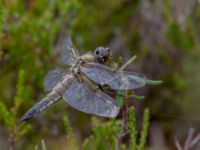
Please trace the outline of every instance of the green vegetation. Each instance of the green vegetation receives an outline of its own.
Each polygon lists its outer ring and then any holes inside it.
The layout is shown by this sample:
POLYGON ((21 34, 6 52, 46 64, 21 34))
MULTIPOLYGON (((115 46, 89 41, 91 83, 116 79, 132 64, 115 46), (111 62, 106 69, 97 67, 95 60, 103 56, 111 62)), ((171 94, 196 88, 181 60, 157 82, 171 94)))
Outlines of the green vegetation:
POLYGON ((126 136, 130 135, 130 138, 128 142, 128 149, 133 150, 140 150, 144 149, 145 144, 148 131, 149 121, 149 114, 148 110, 145 110, 143 121, 143 125, 142 130, 140 133, 140 137, 138 145, 137 142, 137 135, 138 131, 136 129, 136 119, 134 107, 130 107, 128 114, 129 115, 124 118, 127 118, 128 116, 128 120, 119 121, 113 120, 103 124, 101 124, 95 119, 92 120, 92 135, 88 136, 90 137, 84 140, 83 147, 84 150, 97 149, 97 150, 104 149, 123 149, 127 146, 122 143, 122 141, 125 137, 126 136))
POLYGON ((199 67, 200 63, 200 55, 199 51, 200 47, 200 29, 199 31, 200 20, 199 1, 174 1, 166 0, 161 3, 158 0, 152 1, 111 0, 107 1, 98 0, 94 1, 86 0, 81 1, 75 0, 33 0, 29 1, 15 0, 0 0, 0 7, 0 126, 0 145, 1 149, 17 149, 21 150, 38 149, 58 150, 69 149, 107 149, 108 145, 112 149, 117 149, 118 137, 124 124, 124 117, 127 116, 128 123, 127 130, 129 131, 126 136, 120 139, 120 149, 141 149, 154 148, 156 143, 160 149, 175 149, 174 139, 177 137, 181 143, 187 135, 187 132, 190 127, 198 127, 200 115, 199 107, 200 103, 199 99, 200 73, 199 67), (125 100, 125 107, 123 96, 116 98, 119 103, 122 107, 121 112, 116 119, 91 118, 91 116, 77 111, 61 101, 34 119, 17 127, 16 122, 32 105, 46 96, 42 86, 44 77, 47 71, 57 65, 58 61, 58 51, 62 39, 66 32, 70 32, 77 48, 81 54, 88 52, 99 46, 109 46, 113 51, 114 61, 124 64, 132 55, 137 55, 137 60, 126 68, 129 70, 134 70, 143 74, 150 79, 160 80, 164 81, 162 85, 158 86, 151 86, 159 83, 146 80, 148 85, 140 90, 125 93, 130 97, 125 100), (129 115, 123 115, 126 110, 126 103, 128 107, 135 105, 129 109, 129 115), (135 95, 144 95, 145 97, 136 97, 135 95), (144 108, 149 108, 144 110, 144 118, 143 113, 144 108), (143 124, 140 122, 143 118, 143 124))
POLYGON ((17 90, 16 95, 14 98, 14 105, 11 109, 7 108, 7 106, 3 103, 1 101, 0 106, 0 114, 2 114, 0 118, 2 120, 6 127, 6 129, 8 133, 9 137, 9 143, 10 149, 14 149, 15 147, 16 142, 31 129, 29 124, 24 125, 20 127, 16 126, 16 122, 18 118, 18 116, 17 116, 20 105, 24 102, 24 86, 24 74, 25 74, 23 70, 20 70, 18 77, 17 90))

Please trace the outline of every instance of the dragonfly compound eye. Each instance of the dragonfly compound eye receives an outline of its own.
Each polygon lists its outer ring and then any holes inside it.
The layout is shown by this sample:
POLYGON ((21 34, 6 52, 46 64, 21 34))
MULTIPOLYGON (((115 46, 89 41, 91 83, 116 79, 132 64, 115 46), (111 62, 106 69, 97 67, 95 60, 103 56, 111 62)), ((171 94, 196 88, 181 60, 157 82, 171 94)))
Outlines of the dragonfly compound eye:
POLYGON ((95 53, 97 55, 99 55, 99 50, 96 50, 95 53))

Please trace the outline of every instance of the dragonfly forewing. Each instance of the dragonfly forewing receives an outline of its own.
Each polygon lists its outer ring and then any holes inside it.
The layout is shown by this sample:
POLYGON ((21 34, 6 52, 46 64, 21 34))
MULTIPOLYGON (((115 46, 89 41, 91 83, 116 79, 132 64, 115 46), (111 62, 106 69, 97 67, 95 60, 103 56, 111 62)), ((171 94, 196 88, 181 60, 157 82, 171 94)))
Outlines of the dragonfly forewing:
POLYGON ((95 89, 88 85, 87 82, 83 81, 81 82, 78 80, 74 80, 74 81, 66 92, 64 93, 63 98, 63 99, 73 107, 80 111, 87 113, 92 114, 99 116, 108 117, 115 117, 118 115, 119 111, 120 108, 112 98, 104 93, 99 89, 95 89))
POLYGON ((78 52, 74 46, 72 42, 71 38, 69 34, 68 33, 65 37, 61 47, 61 63, 65 65, 70 65, 71 67, 74 63, 75 65, 75 63, 79 56, 78 52))
POLYGON ((131 72, 126 72, 117 70, 113 70, 110 68, 104 65, 98 64, 100 63, 96 63, 90 62, 92 63, 87 63, 87 65, 81 67, 81 72, 82 72, 89 78, 98 84, 103 85, 109 85, 112 89, 121 90, 135 89, 143 87, 145 84, 145 77, 137 73, 131 72))

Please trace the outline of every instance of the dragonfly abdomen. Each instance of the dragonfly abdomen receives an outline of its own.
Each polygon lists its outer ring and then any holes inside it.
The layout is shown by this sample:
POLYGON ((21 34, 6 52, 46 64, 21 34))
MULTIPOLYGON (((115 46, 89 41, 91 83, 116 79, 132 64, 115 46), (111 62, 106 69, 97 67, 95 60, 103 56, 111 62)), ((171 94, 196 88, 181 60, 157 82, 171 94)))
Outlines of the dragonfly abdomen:
POLYGON ((59 84, 54 87, 52 91, 49 95, 51 95, 51 94, 53 91, 60 95, 61 97, 64 93, 69 87, 72 83, 74 79, 73 75, 69 75, 67 74, 63 81, 59 83, 59 84))
POLYGON ((58 92, 52 91, 51 93, 46 96, 43 100, 39 102, 40 104, 40 102, 44 104, 41 104, 41 106, 38 110, 38 114, 39 113, 50 106, 51 105, 59 101, 61 97, 62 96, 57 93, 58 92))
POLYGON ((61 95, 55 91, 53 91, 50 93, 44 98, 39 102, 35 104, 32 108, 28 110, 25 114, 17 123, 18 124, 19 124, 24 121, 26 121, 34 117, 42 111, 50 106, 55 103, 59 101, 61 97, 61 95))
POLYGON ((17 120, 17 124, 19 124, 24 121, 26 121, 34 117, 38 114, 43 110, 50 106, 52 104, 58 101, 61 97, 61 96, 57 94, 57 93, 53 91, 39 102, 35 104, 32 108, 28 110, 22 118, 18 121, 17 120))
POLYGON ((28 120, 34 117, 42 111, 50 106, 55 103, 59 101, 66 90, 71 84, 73 80, 73 76, 71 75, 67 75, 66 78, 55 87, 53 89, 48 95, 39 102, 35 104, 32 108, 28 110, 25 114, 17 123, 18 124, 19 124, 24 121, 28 120))
MULTIPOLYGON (((73 76, 67 75, 66 74, 66 78, 61 82, 54 88, 53 88, 52 92, 47 95, 45 99, 47 100, 44 101, 44 105, 40 105, 43 107, 39 107, 41 108, 37 111, 40 111, 37 113, 39 113, 53 104, 59 101, 63 95, 64 93, 71 84, 72 82, 73 76)), ((43 101, 43 100, 39 102, 39 103, 43 101)))

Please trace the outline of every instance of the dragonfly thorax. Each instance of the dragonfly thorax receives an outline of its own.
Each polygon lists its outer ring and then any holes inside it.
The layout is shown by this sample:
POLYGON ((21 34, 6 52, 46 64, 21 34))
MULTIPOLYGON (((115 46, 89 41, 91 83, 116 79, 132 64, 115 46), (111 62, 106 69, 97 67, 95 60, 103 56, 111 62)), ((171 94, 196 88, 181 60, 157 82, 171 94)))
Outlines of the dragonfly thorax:
POLYGON ((72 69, 70 69, 72 74, 76 76, 76 75, 80 73, 80 67, 84 62, 84 60, 80 58, 78 58, 77 62, 70 68, 72 69))

